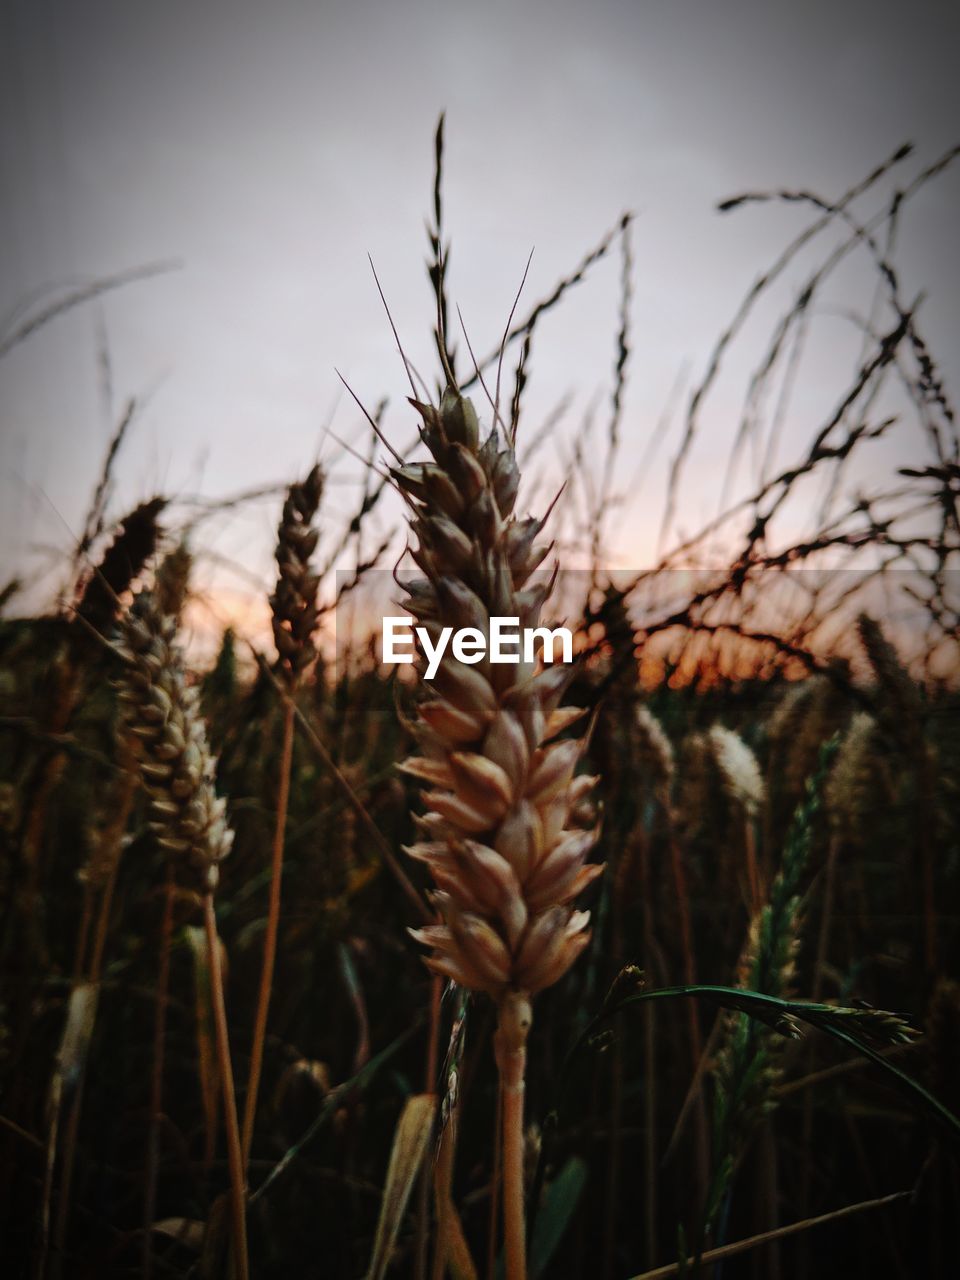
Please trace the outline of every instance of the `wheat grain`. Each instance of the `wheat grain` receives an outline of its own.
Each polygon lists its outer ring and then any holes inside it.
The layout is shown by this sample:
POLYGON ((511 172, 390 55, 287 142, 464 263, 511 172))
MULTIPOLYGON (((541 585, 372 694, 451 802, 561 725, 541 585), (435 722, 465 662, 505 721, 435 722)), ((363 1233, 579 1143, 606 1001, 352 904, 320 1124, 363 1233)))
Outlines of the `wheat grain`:
MULTIPOLYGON (((593 779, 573 777, 583 747, 577 740, 556 738, 579 712, 558 706, 568 673, 560 666, 537 669, 531 664, 467 666, 445 655, 435 682, 441 696, 420 703, 416 730, 423 754, 406 761, 402 767, 429 787, 423 794, 430 811, 418 822, 426 838, 407 851, 428 865, 438 887, 433 899, 444 923, 413 931, 416 938, 433 950, 427 966, 470 989, 485 991, 500 1001, 509 990, 530 996, 559 980, 587 944, 589 913, 574 910, 571 903, 602 869, 585 861, 597 833, 568 826, 569 813, 591 788, 593 779)), ((495 430, 481 447, 477 420, 471 402, 448 390, 439 409, 418 404, 433 462, 398 468, 394 478, 410 500, 418 545, 412 554, 427 576, 411 585, 405 607, 428 629, 442 621, 488 633, 490 616, 519 617, 524 628, 537 625, 546 589, 528 581, 547 553, 536 541, 542 522, 512 516, 519 478, 512 446, 499 447, 495 430)))

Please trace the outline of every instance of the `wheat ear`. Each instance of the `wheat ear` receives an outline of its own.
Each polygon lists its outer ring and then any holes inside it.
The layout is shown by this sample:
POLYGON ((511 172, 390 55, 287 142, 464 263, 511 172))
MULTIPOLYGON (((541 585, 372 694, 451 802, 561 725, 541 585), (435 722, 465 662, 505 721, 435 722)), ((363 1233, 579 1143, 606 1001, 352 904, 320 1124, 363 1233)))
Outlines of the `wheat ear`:
POLYGON ((129 735, 135 745, 142 782, 150 800, 150 824, 165 855, 175 867, 183 867, 198 880, 203 899, 218 1060, 224 1106, 230 1176, 235 1264, 239 1280, 248 1280, 244 1178, 214 905, 220 863, 229 853, 234 836, 226 817, 224 800, 216 796, 214 785, 215 762, 208 745, 206 731, 199 707, 199 690, 187 684, 182 655, 176 643, 177 620, 160 606, 167 586, 161 579, 158 592, 141 591, 120 623, 121 638, 117 649, 124 663, 117 693, 129 735))
POLYGON ((315 655, 312 637, 316 625, 318 578, 309 563, 320 536, 313 524, 323 491, 323 474, 316 465, 303 482, 290 486, 281 515, 276 553, 278 573, 276 591, 270 599, 273 631, 281 674, 288 696, 284 701, 282 740, 272 852, 269 906, 242 1131, 242 1150, 245 1170, 249 1161, 262 1067, 279 929, 284 845, 292 762, 295 707, 293 696, 315 655))
POLYGON ((707 740, 726 792, 732 804, 742 815, 751 914, 757 912, 765 896, 765 887, 756 855, 755 817, 764 804, 765 788, 756 757, 740 736, 720 724, 715 724, 708 730, 707 740))
MULTIPOLYGON (((558 737, 581 714, 558 705, 569 675, 562 665, 463 663, 446 653, 433 683, 438 695, 420 702, 414 730, 421 752, 402 767, 425 784, 426 815, 418 820, 424 838, 407 851, 428 866, 437 887, 432 899, 442 922, 410 932, 432 951, 426 966, 471 990, 489 993, 499 1009, 494 1049, 502 1085, 505 1254, 508 1280, 525 1276, 523 1189, 523 1101, 527 1037, 531 1022, 531 997, 563 976, 587 944, 589 913, 573 909, 572 902, 603 869, 585 860, 598 834, 570 824, 595 779, 574 776, 583 743, 558 737)), ((438 408, 413 401, 423 420, 421 437, 433 461, 395 468, 393 478, 408 500, 417 545, 411 553, 425 577, 409 584, 405 606, 429 632, 443 625, 475 628, 488 637, 492 616, 518 618, 521 628, 536 627, 549 587, 530 580, 549 550, 537 541, 543 521, 513 516, 520 475, 510 439, 501 443, 495 426, 483 444, 472 403, 448 388, 438 408)))

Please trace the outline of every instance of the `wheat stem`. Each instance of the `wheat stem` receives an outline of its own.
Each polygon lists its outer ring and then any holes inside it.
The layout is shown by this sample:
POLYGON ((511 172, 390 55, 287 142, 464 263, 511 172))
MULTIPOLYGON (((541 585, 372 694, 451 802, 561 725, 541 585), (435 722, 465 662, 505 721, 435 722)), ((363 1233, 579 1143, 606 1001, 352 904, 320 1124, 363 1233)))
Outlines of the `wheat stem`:
POLYGON ((498 1022, 494 1043, 502 1100, 502 1151, 504 1250, 506 1280, 526 1280, 526 1255, 523 1175, 526 1044, 531 1018, 530 1004, 527 998, 515 992, 507 992, 500 1003, 498 1022))
POLYGON ((222 968, 212 890, 203 894, 204 922, 207 944, 212 1009, 214 1017, 216 1047, 222 1094, 230 1180, 234 1262, 237 1280, 249 1280, 246 1233, 245 1181, 243 1157, 240 1138, 224 996, 222 968))
POLYGON ((142 1262, 144 1280, 149 1280, 153 1270, 152 1229, 156 1214, 156 1196, 159 1150, 159 1131, 163 1089, 165 1037, 169 981, 171 940, 175 891, 175 879, 172 865, 168 860, 161 931, 160 954, 154 1017, 153 1068, 151 1083, 150 1112, 144 1205, 144 1232, 142 1262))
MULTIPOLYGON (((429 1241, 431 1171, 426 1161, 421 1173, 418 1196, 415 1274, 417 1280, 425 1280, 427 1271, 427 1257, 429 1241)), ((436 1093, 437 1062, 439 1049, 439 1029, 443 982, 439 976, 433 975, 431 979, 431 990, 428 1039, 425 1072, 424 1093, 436 1093)))
POLYGON ((487 1280, 495 1280, 496 1272, 496 1260, 498 1239, 497 1230, 500 1190, 502 1175, 503 1102, 503 1094, 498 1080, 495 1113, 494 1151, 490 1187, 490 1195, 488 1227, 487 1264, 487 1280))
POLYGON ((263 959, 251 1055, 250 1070, 243 1122, 242 1145, 244 1169, 248 1167, 265 1044, 267 1020, 271 996, 279 927, 284 841, 289 798, 294 726, 294 705, 291 699, 284 702, 283 731, 276 816, 273 843, 270 893, 263 959))

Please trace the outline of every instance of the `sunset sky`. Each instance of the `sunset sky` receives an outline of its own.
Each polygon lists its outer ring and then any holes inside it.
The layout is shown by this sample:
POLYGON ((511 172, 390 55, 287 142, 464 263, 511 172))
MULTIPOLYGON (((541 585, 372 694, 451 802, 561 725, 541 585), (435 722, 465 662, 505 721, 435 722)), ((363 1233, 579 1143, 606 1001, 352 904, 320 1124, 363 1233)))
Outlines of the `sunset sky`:
MULTIPOLYGON (((611 552, 620 564, 646 564, 654 551, 668 460, 680 436, 677 412, 641 478, 635 474, 679 377, 686 397, 753 278, 809 219, 799 208, 770 204, 720 216, 715 202, 744 189, 807 188, 835 198, 905 141, 917 143, 904 182, 960 139, 960 10, 947 4, 619 2, 261 4, 14 1, 1 6, 0 54, 0 342, 37 306, 75 283, 154 261, 176 262, 176 270, 119 290, 44 327, 0 362, 0 576, 59 563, 37 549, 67 550, 82 521, 114 420, 131 394, 144 406, 117 464, 114 516, 156 491, 212 497, 303 474, 319 453, 324 426, 365 448, 362 420, 338 382, 335 365, 369 406, 389 395, 388 430, 399 444, 413 432, 402 369, 366 258, 372 256, 409 356, 431 379, 431 300, 424 268, 436 117, 447 112, 446 231, 453 241, 450 282, 479 355, 497 343, 531 248, 535 251, 520 311, 551 290, 626 209, 635 210, 632 345, 620 475, 635 502, 618 523, 611 552), (98 352, 105 336, 113 386, 109 406, 99 385, 98 352)), ((543 325, 534 347, 525 421, 531 432, 566 391, 576 396, 558 436, 557 467, 595 397, 603 424, 615 360, 619 261, 613 252, 543 325)), ((958 372, 960 165, 924 190, 905 212, 896 252, 906 298, 925 292, 921 326, 946 372, 958 372)), ((793 296, 789 282, 748 330, 711 402, 691 464, 677 526, 692 530, 713 508, 748 376, 775 318, 793 296)), ((823 338, 813 344, 780 451, 791 461, 848 380, 860 343, 848 320, 824 316, 823 338)), ((264 502, 204 530, 204 543, 241 562, 254 579, 207 564, 229 613, 268 571, 278 503, 264 502)), ((873 285, 865 266, 851 265, 821 307, 869 309, 873 285)), ((923 443, 908 431, 877 452, 875 466, 902 465, 923 443)), ((355 493, 344 483, 330 487, 328 517, 348 510, 355 493)))

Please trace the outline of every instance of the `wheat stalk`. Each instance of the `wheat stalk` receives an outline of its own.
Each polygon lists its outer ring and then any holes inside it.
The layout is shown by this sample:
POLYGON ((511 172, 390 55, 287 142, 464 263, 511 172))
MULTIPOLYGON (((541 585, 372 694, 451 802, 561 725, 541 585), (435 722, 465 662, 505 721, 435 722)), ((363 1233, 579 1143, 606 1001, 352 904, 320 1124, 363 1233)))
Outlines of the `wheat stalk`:
POLYGON ((270 897, 242 1133, 244 1167, 249 1161, 260 1081, 278 938, 284 846, 292 760, 295 707, 293 698, 303 674, 315 656, 312 635, 316 625, 318 578, 309 564, 320 534, 313 525, 323 488, 323 474, 316 465, 303 482, 290 486, 279 523, 276 556, 278 567, 277 587, 271 601, 273 630, 282 676, 289 696, 284 701, 282 741, 271 865, 270 897))
MULTIPOLYGON (((737 986, 776 996, 787 996, 793 989, 803 920, 800 885, 809 863, 826 780, 837 750, 836 738, 821 745, 817 771, 808 778, 803 799, 795 811, 785 841, 782 864, 770 887, 768 902, 752 917, 738 967, 737 986)), ((725 1037, 712 1066, 716 1087, 714 1118, 715 1139, 713 1184, 702 1229, 709 1229, 734 1176, 750 1133, 777 1105, 773 1090, 783 1070, 780 1051, 783 1040, 740 1013, 726 1018, 725 1037)))
MULTIPOLYGON (((55 720, 65 729, 81 696, 87 677, 80 659, 94 638, 111 629, 119 606, 119 598, 152 555, 161 532, 156 521, 166 502, 158 497, 137 507, 123 521, 98 567, 93 567, 78 590, 73 631, 75 642, 73 653, 69 649, 63 658, 63 679, 55 720)), ((136 775, 129 767, 129 751, 121 749, 121 756, 127 756, 111 819, 98 831, 90 830, 91 850, 78 876, 83 886, 83 905, 75 955, 72 999, 78 996, 78 989, 88 984, 96 990, 99 983, 116 875, 136 783, 136 775), (100 903, 88 966, 87 955, 96 898, 100 903)), ((86 1076, 85 1059, 80 1067, 63 1134, 59 1199, 54 1240, 54 1271, 59 1269, 70 1214, 72 1180, 86 1076)), ((28 832, 38 842, 44 821, 45 798, 58 782, 65 758, 62 752, 50 758, 42 776, 28 832)), ((46 1234, 41 1247, 40 1272, 45 1268, 46 1234)), ((86 554, 89 543, 82 539, 77 551, 78 558, 86 554)), ((55 1136, 59 1126, 59 1115, 54 1116, 52 1127, 55 1136)), ((41 1219, 46 1223, 50 1214, 45 1203, 41 1219)), ((45 1200, 51 1186, 49 1175, 45 1185, 45 1200)), ((93 1001, 91 1019, 92 1028, 97 1003, 93 1001)))
POLYGON ((141 591, 120 623, 120 643, 115 647, 124 664, 118 683, 118 696, 124 720, 139 762, 139 772, 150 802, 150 824, 169 862, 194 876, 202 892, 218 1059, 228 1145, 235 1263, 240 1280, 248 1276, 246 1239, 244 1175, 225 1010, 222 973, 214 907, 220 864, 230 851, 234 835, 227 821, 224 800, 216 796, 214 785, 215 761, 208 746, 205 726, 199 708, 199 689, 187 684, 182 655, 176 643, 177 617, 162 610, 161 599, 176 598, 176 583, 161 576, 157 592, 141 591))
MULTIPOLYGON (((503 1093, 504 1233, 508 1280, 525 1276, 522 1176, 525 1057, 533 995, 559 980, 587 945, 589 912, 575 910, 572 903, 603 868, 585 861, 598 832, 571 825, 572 815, 593 787, 594 778, 573 776, 583 748, 580 741, 558 737, 581 713, 558 705, 569 674, 562 666, 464 664, 445 654, 434 682, 439 695, 420 702, 414 730, 421 752, 401 766, 424 784, 428 812, 417 821, 424 838, 407 850, 428 866, 437 887, 432 899, 442 921, 410 932, 432 951, 426 966, 471 990, 489 993, 499 1009, 495 1049, 503 1093)), ((518 617, 521 628, 536 626, 549 588, 530 581, 548 549, 537 541, 543 521, 513 516, 519 477, 512 441, 501 442, 495 426, 483 444, 472 403, 448 388, 438 408, 413 401, 423 420, 421 435, 433 461, 394 468, 393 478, 408 500, 417 545, 411 553, 425 576, 409 585, 405 606, 428 631, 443 624, 475 628, 488 636, 490 617, 518 617)))

